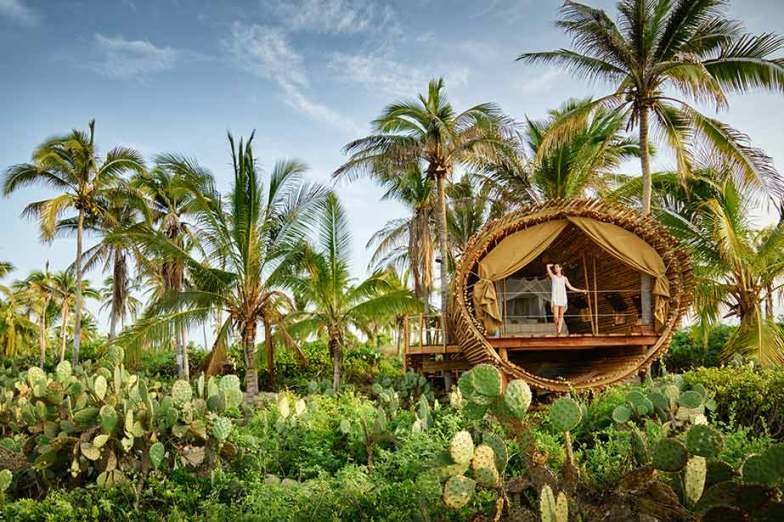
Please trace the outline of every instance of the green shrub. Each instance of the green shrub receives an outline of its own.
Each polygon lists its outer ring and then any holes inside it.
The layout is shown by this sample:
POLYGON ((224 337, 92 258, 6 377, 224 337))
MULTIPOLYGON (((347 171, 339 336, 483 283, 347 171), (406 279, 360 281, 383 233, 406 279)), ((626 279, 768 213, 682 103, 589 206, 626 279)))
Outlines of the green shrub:
POLYGON ((682 329, 676 332, 673 336, 671 344, 663 360, 665 366, 670 372, 681 373, 699 367, 714 367, 719 365, 721 353, 728 339, 737 328, 731 325, 720 324, 710 329, 706 345, 697 329, 682 329))
POLYGON ((759 433, 767 432, 775 439, 780 440, 784 435, 784 370, 776 368, 760 369, 748 365, 743 367, 701 368, 692 370, 684 374, 684 380, 692 386, 700 384, 714 396, 717 406, 714 416, 718 421, 743 427, 749 427, 759 433))

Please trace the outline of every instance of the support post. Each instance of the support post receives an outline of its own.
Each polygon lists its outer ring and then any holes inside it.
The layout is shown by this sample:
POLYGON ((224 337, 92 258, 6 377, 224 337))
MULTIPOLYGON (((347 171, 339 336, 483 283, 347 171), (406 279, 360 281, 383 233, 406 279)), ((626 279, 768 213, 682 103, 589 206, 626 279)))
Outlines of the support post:
MULTIPOLYGON (((504 361, 508 361, 508 352, 506 347, 499 347, 499 354, 500 358, 504 361)), ((501 378, 502 390, 505 390, 508 380, 507 373, 501 370, 501 378)))
POLYGON ((647 274, 641 274, 641 324, 645 326, 650 326, 652 322, 652 299, 651 276, 647 274))

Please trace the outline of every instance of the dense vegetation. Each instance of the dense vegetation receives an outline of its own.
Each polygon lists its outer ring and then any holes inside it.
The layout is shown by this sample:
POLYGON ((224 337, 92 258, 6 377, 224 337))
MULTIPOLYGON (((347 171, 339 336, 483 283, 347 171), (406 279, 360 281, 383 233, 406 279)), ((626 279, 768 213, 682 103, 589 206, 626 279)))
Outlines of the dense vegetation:
POLYGON ((372 134, 346 144, 347 161, 333 172, 339 182, 367 175, 409 210, 373 236, 370 275, 358 281, 349 266, 351 235, 339 189, 306 182, 304 163, 282 160, 263 173, 253 152, 253 137, 228 141, 232 185, 223 192, 196 159, 168 153, 149 159, 122 145, 101 153, 95 124, 41 142, 28 162, 7 167, 2 180, 5 195, 35 184, 53 189, 53 196, 27 205, 24 215, 38 220, 44 242, 62 234, 74 238, 74 261, 51 271, 48 265, 16 280, 12 263, 0 262, 0 518, 11 520, 574 520, 784 520, 784 330, 773 314, 784 273, 784 211, 781 180, 769 157, 740 132, 694 108, 695 100, 726 106, 728 94, 757 88, 784 91, 784 39, 774 34, 748 35, 720 1, 620 0, 616 19, 587 5, 565 1, 557 25, 573 38, 573 48, 521 54, 521 62, 556 62, 585 77, 610 81, 610 95, 566 102, 542 120, 516 121, 491 102, 455 109, 440 78, 415 99, 389 104, 373 122, 372 134), (407 313, 447 314, 448 278, 468 239, 490 219, 533 202, 578 197, 604 197, 656 216, 691 255, 696 281, 691 326, 675 334, 671 349, 644 380, 590 394, 535 395, 522 380, 506 383, 494 368, 483 364, 462 375, 457 386, 443 391, 418 374, 401 372, 399 325, 407 313), (772 226, 758 229, 751 215, 770 199, 781 216, 772 226), (651 172, 655 144, 675 153, 673 172, 651 172), (106 333, 84 303, 97 301, 110 315, 106 333), (634 177, 619 170, 627 159, 639 159, 642 176, 634 177), (100 288, 87 278, 101 269, 105 278, 100 288))

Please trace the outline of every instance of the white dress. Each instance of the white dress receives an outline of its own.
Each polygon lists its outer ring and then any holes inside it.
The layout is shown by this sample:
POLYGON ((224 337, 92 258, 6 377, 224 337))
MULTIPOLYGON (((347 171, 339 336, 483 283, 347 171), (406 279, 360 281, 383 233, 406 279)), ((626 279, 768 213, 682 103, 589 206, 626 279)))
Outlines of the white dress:
POLYGON ((552 306, 562 306, 565 308, 567 305, 566 277, 562 275, 563 276, 551 275, 552 286, 551 301, 552 306))

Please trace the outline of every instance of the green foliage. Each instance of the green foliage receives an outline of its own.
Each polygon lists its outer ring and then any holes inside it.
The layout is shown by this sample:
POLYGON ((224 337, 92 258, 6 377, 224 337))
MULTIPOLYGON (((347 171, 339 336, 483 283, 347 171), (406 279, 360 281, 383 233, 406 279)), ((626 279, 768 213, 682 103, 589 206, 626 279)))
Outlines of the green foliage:
POLYGON ((706 333, 697 329, 681 329, 674 334, 669 348, 663 360, 664 364, 669 371, 675 373, 682 373, 700 367, 716 367, 720 365, 721 352, 729 339, 737 328, 731 325, 719 324, 707 330, 707 341, 704 338, 706 333))

